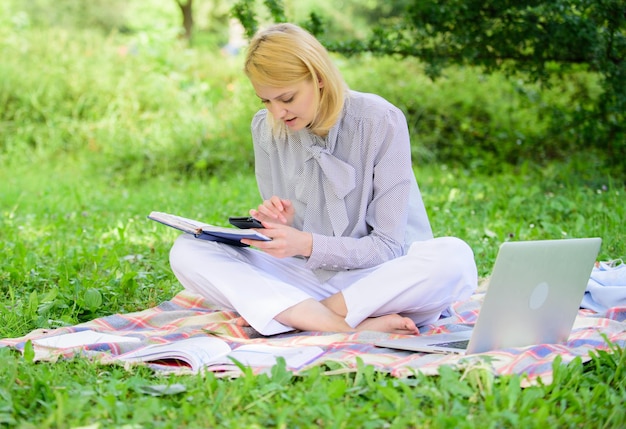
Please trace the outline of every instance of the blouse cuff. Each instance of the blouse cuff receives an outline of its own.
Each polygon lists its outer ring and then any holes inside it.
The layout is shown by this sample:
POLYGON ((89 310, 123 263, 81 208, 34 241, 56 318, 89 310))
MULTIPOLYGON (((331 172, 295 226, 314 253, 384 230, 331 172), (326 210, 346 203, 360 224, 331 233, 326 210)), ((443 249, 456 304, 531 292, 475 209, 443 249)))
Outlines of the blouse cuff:
POLYGON ((312 233, 312 250, 307 262, 306 267, 310 269, 324 269, 331 270, 335 269, 331 265, 327 263, 328 238, 330 238, 323 235, 312 233))

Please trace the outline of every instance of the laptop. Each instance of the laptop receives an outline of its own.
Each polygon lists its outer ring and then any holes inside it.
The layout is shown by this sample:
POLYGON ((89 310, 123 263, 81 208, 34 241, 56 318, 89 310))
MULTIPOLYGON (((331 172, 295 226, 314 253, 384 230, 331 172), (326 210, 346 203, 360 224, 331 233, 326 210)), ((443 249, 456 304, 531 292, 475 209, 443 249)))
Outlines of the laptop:
POLYGON ((420 352, 433 353, 473 354, 508 348, 544 344, 565 343, 569 337, 601 245, 601 238, 571 239, 507 242, 500 246, 486 294, 474 327, 460 332, 428 335, 373 341, 375 346, 420 352))

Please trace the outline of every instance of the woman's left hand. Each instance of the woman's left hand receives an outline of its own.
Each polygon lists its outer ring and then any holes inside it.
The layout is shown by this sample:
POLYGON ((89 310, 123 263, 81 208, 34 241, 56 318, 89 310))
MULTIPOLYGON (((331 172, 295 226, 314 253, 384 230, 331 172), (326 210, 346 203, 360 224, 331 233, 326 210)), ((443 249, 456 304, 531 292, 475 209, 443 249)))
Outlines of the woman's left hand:
POLYGON ((257 248, 277 258, 283 258, 295 256, 299 256, 310 257, 312 249, 312 233, 304 232, 289 226, 278 223, 263 222, 264 229, 256 230, 272 239, 271 241, 265 241, 242 239, 241 242, 257 248))

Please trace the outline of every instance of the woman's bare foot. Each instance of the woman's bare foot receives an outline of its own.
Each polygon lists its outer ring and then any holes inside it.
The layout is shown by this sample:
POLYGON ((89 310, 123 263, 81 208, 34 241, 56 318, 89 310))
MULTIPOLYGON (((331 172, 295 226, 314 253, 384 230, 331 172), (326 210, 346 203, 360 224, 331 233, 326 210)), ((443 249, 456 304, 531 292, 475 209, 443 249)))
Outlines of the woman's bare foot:
POLYGON ((382 316, 369 318, 360 323, 356 328, 357 331, 362 331, 366 330, 397 334, 414 335, 419 334, 419 330, 415 324, 410 318, 401 316, 398 314, 390 314, 382 316))
POLYGON ((324 300, 327 302, 320 302, 310 298, 288 308, 275 316, 275 320, 287 326, 300 330, 307 330, 329 332, 348 332, 368 330, 396 334, 415 335, 419 334, 419 330, 411 319, 397 314, 390 314, 382 316, 368 318, 363 321, 355 328, 350 327, 347 323, 344 315, 340 315, 325 305, 330 300, 324 300))

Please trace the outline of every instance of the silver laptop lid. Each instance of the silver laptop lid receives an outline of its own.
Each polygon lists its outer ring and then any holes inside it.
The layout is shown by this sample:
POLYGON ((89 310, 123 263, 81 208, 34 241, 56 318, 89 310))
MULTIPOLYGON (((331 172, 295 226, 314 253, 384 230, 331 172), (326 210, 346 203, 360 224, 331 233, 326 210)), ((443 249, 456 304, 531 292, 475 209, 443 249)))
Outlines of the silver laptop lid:
POLYGON ((498 349, 548 343, 564 343, 569 336, 601 244, 601 238, 572 239, 508 242, 501 245, 489 283, 488 292, 485 297, 466 353, 477 353, 498 349))

